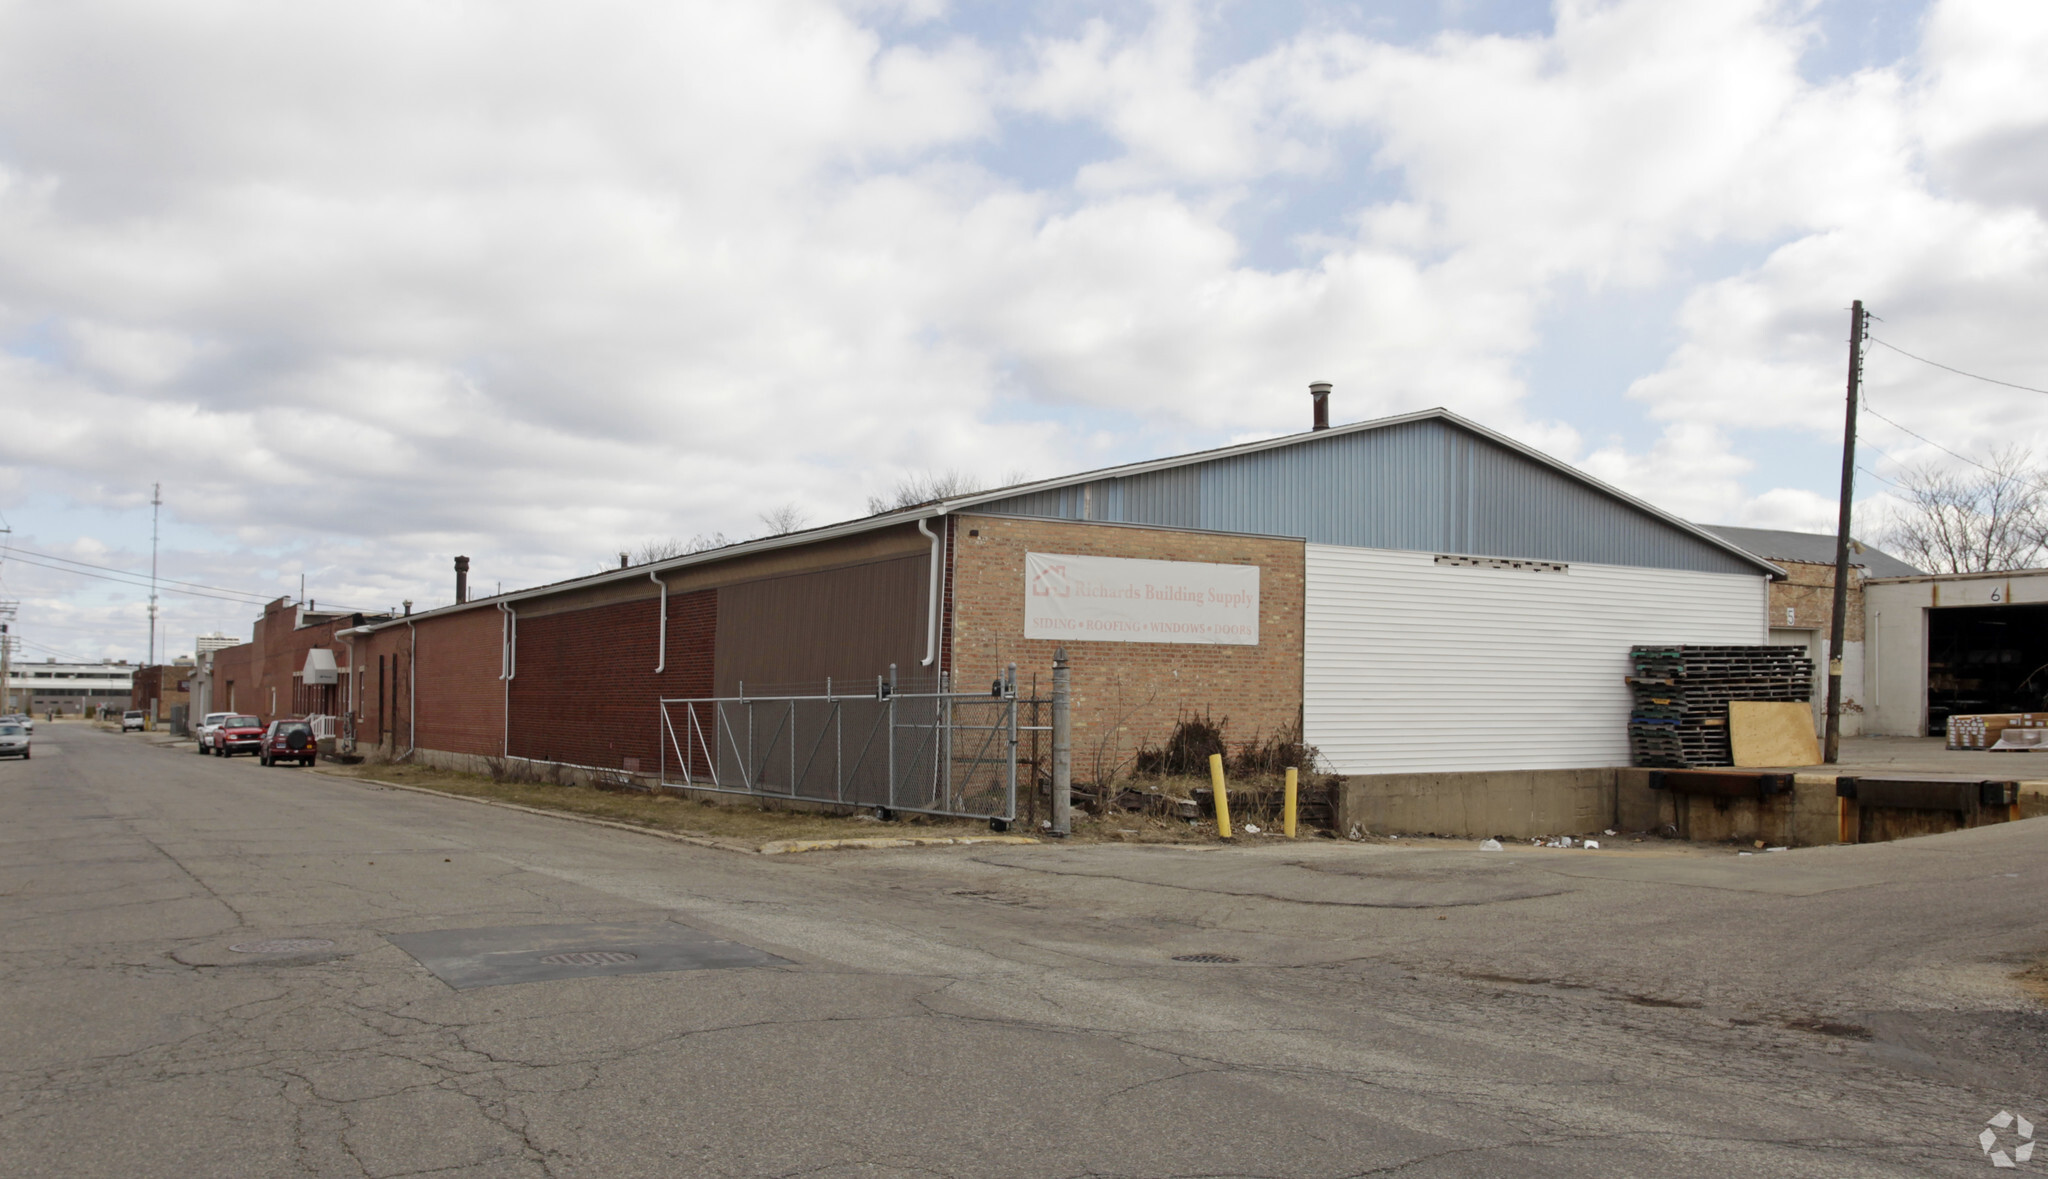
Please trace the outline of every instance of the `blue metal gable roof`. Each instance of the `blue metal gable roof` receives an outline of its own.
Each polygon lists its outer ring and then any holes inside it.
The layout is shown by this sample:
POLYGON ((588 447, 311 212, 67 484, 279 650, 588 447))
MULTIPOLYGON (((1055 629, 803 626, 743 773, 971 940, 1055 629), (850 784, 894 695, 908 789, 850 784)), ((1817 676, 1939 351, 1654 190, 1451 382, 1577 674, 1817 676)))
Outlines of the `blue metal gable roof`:
POLYGON ((947 501, 943 509, 1303 537, 1312 543, 1713 572, 1783 574, 1738 546, 1443 409, 1145 463, 1140 463, 947 501))

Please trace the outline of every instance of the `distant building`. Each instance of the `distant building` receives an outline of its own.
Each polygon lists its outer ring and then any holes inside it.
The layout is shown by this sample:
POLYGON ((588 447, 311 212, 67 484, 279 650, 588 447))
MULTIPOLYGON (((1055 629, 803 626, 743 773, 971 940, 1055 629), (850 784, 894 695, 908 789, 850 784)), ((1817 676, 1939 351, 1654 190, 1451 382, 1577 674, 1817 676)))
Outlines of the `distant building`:
POLYGON ((125 708, 130 697, 134 668, 124 663, 85 663, 61 662, 51 659, 41 663, 15 663, 10 670, 7 693, 9 709, 45 714, 53 711, 69 715, 81 715, 90 709, 102 707, 125 708))
POLYGON ((128 708, 145 711, 157 723, 180 722, 188 712, 193 690, 197 685, 199 667, 190 656, 180 656, 170 664, 145 666, 135 669, 130 686, 128 708))
POLYGON ((214 651, 238 645, 240 640, 218 632, 197 636, 195 640, 195 655, 202 663, 208 654, 214 651))
MULTIPOLYGON (((1824 724, 1826 683, 1831 629, 1836 535, 1707 525, 1706 530, 1784 568, 1789 576, 1771 585, 1769 607, 1770 643, 1800 646, 1808 651, 1816 670, 1814 705, 1817 732, 1824 724)), ((1869 731, 1864 721, 1870 698, 1865 676, 1866 626, 1864 584, 1872 579, 1925 576, 1918 568, 1852 537, 1849 557, 1851 574, 1845 619, 1842 721, 1841 734, 1854 737, 1869 731)))

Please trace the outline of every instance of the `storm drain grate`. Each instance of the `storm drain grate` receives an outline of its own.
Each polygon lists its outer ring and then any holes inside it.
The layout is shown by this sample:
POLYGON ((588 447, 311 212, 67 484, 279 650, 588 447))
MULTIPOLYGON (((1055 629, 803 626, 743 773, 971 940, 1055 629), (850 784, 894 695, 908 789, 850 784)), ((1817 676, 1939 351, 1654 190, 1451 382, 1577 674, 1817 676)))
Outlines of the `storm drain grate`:
POLYGON ((637 960, 638 955, 623 951, 591 950, 552 954, 540 958, 539 962, 550 965, 594 966, 619 965, 637 960))
POLYGON ((1207 964, 1224 964, 1237 963, 1241 960, 1237 957, 1215 953, 1196 953, 1174 956, 1172 960, 1177 962, 1207 964))
POLYGON ((274 938, 231 945, 230 949, 236 953, 251 954, 272 954, 301 953, 331 949, 336 945, 332 940, 316 938, 274 938))

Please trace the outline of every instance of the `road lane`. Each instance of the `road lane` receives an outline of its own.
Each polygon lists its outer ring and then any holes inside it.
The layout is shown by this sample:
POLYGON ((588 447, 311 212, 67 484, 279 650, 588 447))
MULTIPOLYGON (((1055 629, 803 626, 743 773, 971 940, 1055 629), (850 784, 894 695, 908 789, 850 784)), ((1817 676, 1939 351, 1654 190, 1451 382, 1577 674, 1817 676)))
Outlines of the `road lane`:
POLYGON ((38 738, 61 755, 0 766, 0 1063, 0 1169, 9 1174, 968 1175, 1964 1174, 1986 1168, 1973 1139, 1998 1107, 2045 1114, 2041 1011, 2010 976, 2047 946, 2037 822, 1897 845, 1753 857, 1425 851, 1319 843, 1210 851, 1125 847, 965 848, 760 859, 305 773, 154 749, 145 738, 55 724, 38 738), (453 991, 385 937, 479 928, 676 922, 787 959, 787 966, 592 977, 453 991), (276 936, 332 940, 333 949, 274 958, 229 948, 276 936), (1173 962, 1191 952, 1240 958, 1234 965, 1173 962))

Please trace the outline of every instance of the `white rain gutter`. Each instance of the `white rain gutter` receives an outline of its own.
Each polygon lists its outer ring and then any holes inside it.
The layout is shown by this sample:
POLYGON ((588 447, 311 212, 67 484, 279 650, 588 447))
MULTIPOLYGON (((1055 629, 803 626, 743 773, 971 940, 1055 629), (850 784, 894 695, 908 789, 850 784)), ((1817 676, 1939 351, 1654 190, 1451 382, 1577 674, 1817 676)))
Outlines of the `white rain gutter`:
POLYGON ((504 696, 502 714, 501 756, 509 757, 509 696, 510 684, 516 673, 517 616, 515 611, 508 602, 498 602, 498 606, 503 620, 501 634, 501 679, 504 683, 504 696))
POLYGON ((650 570, 648 576, 661 587, 660 614, 660 626, 658 640, 658 661, 655 674, 662 674, 665 669, 665 653, 667 621, 667 602, 669 587, 656 571, 650 570))
POLYGON ((337 637, 342 638, 347 645, 350 658, 349 668, 350 688, 348 704, 344 711, 350 718, 348 729, 350 740, 348 752, 353 753, 355 749, 354 735, 360 716, 359 710, 361 692, 360 667, 356 659, 355 628, 335 632, 337 637))
POLYGON ((937 659, 937 648, 941 609, 941 555, 942 537, 932 532, 927 526, 930 519, 944 519, 942 514, 936 517, 920 517, 917 522, 918 531, 930 540, 930 580, 926 653, 920 665, 924 667, 931 667, 937 659))

